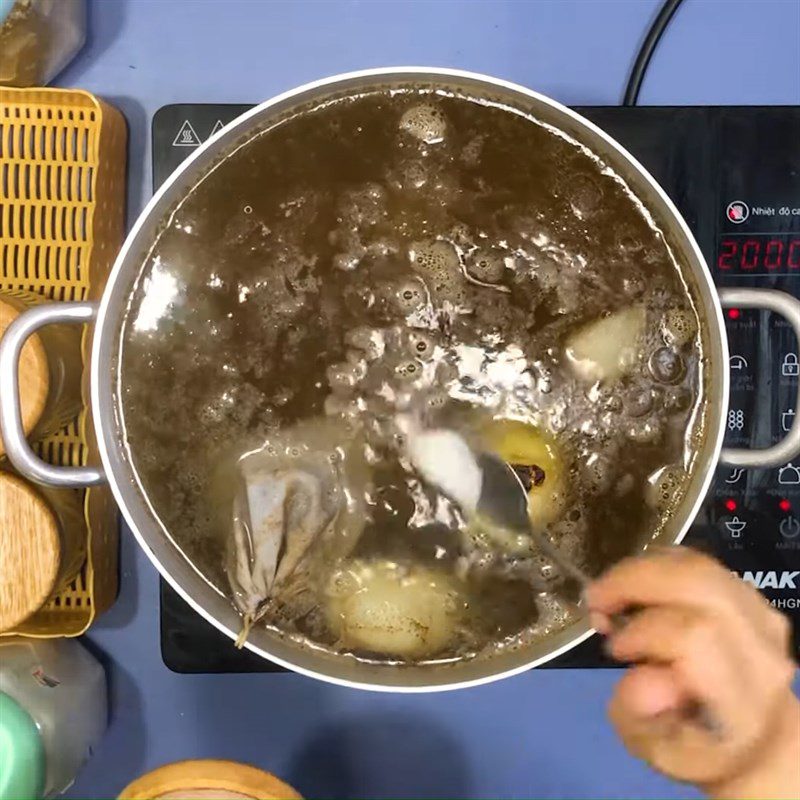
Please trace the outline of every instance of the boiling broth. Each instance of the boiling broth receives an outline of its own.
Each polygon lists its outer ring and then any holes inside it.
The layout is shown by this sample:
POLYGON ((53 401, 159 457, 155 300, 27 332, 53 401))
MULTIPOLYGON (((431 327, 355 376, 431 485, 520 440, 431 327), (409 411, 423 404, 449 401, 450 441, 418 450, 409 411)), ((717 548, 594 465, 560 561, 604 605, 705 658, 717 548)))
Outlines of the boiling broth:
MULTIPOLYGON (((173 212, 143 265, 123 326, 119 395, 128 449, 141 489, 167 532, 212 585, 231 595, 228 572, 234 475, 241 454, 286 446, 286 433, 315 419, 343 425, 349 442, 356 442, 370 476, 359 499, 364 518, 356 545, 341 555, 344 563, 385 563, 432 570, 457 584, 458 622, 446 645, 411 660, 467 658, 543 638, 578 617, 577 593, 539 553, 502 553, 473 537, 460 509, 420 481, 403 455, 396 415, 412 406, 436 422, 508 442, 545 442, 557 454, 547 470, 529 473, 552 489, 544 526, 564 552, 594 574, 642 546, 663 524, 691 475, 693 438, 702 422, 702 344, 692 296, 664 237, 622 178, 579 143, 526 115, 476 98, 412 88, 347 96, 285 117, 240 145, 206 174, 173 212), (570 362, 569 343, 579 330, 633 308, 642 330, 619 374, 596 379, 570 362)), ((395 655, 346 641, 324 610, 329 593, 319 572, 300 609, 287 602, 266 610, 264 624, 299 640, 373 661, 397 661, 395 655)))

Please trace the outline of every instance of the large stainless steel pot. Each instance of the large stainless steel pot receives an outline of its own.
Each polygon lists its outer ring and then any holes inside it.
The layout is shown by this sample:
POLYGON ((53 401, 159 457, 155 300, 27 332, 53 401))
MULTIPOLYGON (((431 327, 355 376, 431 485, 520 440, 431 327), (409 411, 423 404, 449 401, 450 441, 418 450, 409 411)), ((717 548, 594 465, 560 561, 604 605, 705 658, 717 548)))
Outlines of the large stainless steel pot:
MULTIPOLYGON (((241 622, 232 604, 204 581, 181 554, 155 518, 137 486, 123 447, 115 396, 115 384, 121 320, 144 254, 148 251, 163 221, 198 179, 227 150, 293 107, 323 101, 331 96, 377 86, 423 84, 489 98, 520 109, 560 129, 589 147, 628 181, 659 225, 689 278, 701 317, 708 354, 703 367, 708 399, 706 432, 697 454, 697 466, 683 502, 659 536, 659 543, 680 542, 698 511, 718 462, 738 467, 774 467, 794 459, 800 451, 800 414, 783 442, 760 451, 722 449, 729 394, 728 349, 722 313, 722 306, 769 309, 785 317, 800 337, 800 302, 777 291, 745 289, 715 289, 708 267, 688 227, 659 185, 626 150, 586 119, 559 104, 526 88, 480 75, 442 69, 400 68, 351 73, 308 84, 264 103, 238 118, 197 150, 157 192, 135 224, 115 264, 100 304, 78 303, 39 307, 24 314, 10 327, 0 347, 0 380, 2 387, 0 424, 9 457, 20 472, 41 483, 62 486, 85 486, 108 481, 127 522, 154 565, 178 593, 201 615, 234 640, 241 622), (21 429, 16 367, 23 342, 39 327, 55 322, 95 323, 91 363, 91 399, 102 467, 56 468, 39 461, 25 440, 21 429)), ((246 646, 262 656, 307 675, 350 686, 397 691, 415 691, 457 688, 513 675, 561 654, 593 634, 585 619, 537 644, 487 660, 446 667, 377 667, 302 649, 261 629, 252 630, 246 646)))

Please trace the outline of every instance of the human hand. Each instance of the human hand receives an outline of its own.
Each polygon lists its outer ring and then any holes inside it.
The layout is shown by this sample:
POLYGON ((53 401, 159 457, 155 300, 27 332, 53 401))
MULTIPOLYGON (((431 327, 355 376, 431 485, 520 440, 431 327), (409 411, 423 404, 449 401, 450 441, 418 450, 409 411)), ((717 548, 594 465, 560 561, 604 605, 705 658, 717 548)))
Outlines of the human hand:
POLYGON ((800 798, 800 703, 790 689, 795 669, 789 650, 790 631, 787 619, 773 609, 761 595, 710 558, 678 546, 623 561, 593 583, 586 593, 593 625, 608 636, 607 648, 615 659, 634 664, 619 683, 609 706, 610 719, 630 751, 670 777, 696 784, 712 797, 800 798), (611 616, 633 610, 627 624, 615 629, 611 616), (717 723, 714 731, 700 723, 698 708, 717 723))

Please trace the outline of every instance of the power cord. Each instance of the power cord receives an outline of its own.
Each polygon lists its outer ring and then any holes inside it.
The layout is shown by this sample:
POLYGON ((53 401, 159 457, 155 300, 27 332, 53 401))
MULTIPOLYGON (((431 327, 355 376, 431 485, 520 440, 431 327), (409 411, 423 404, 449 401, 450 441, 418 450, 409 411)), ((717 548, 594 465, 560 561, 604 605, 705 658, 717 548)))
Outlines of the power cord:
POLYGON ((644 76, 656 47, 675 12, 683 0, 665 0, 659 12, 649 30, 642 44, 629 77, 622 103, 623 106, 636 106, 644 76))

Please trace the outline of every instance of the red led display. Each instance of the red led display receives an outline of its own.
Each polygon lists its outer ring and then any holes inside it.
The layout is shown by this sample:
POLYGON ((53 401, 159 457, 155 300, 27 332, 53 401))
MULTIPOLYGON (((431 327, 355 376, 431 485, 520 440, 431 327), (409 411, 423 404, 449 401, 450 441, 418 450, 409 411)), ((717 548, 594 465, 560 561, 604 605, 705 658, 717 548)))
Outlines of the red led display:
POLYGON ((728 498, 724 504, 727 510, 731 512, 735 511, 738 506, 737 502, 732 498, 728 498))
POLYGON ((781 236, 759 235, 750 237, 740 236, 723 238, 720 243, 717 261, 717 269, 724 272, 739 273, 800 272, 800 236, 781 236))
POLYGON ((781 511, 786 512, 791 511, 791 504, 788 500, 784 498, 779 501, 779 507, 781 511))

